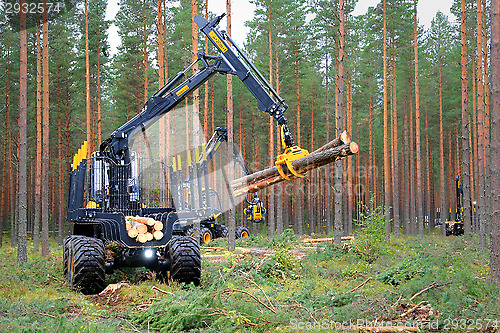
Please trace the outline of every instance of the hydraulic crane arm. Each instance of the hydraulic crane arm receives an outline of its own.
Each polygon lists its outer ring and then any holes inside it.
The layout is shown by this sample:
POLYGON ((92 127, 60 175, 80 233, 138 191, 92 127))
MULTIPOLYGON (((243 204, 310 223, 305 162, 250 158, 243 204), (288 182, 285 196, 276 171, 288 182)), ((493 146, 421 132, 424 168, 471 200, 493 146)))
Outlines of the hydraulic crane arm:
POLYGON ((220 52, 218 56, 207 55, 199 51, 197 60, 180 72, 154 95, 147 102, 139 114, 115 131, 107 140, 102 143, 100 148, 101 152, 116 161, 129 162, 130 158, 128 149, 130 145, 129 140, 140 131, 144 130, 161 116, 171 110, 177 105, 188 95, 215 74, 236 75, 245 85, 256 99, 258 108, 262 111, 270 114, 278 123, 281 127, 282 144, 285 151, 284 154, 278 156, 276 164, 280 172, 285 178, 289 179, 282 171, 281 166, 286 163, 290 171, 298 177, 304 176, 294 172, 290 162, 309 153, 294 145, 293 137, 289 130, 284 113, 288 106, 226 32, 218 30, 217 26, 224 14, 210 21, 198 15, 194 19, 201 30, 220 52), (203 67, 186 80, 179 84, 182 79, 195 64, 201 61, 203 67))
POLYGON ((226 63, 222 57, 208 55, 199 51, 197 60, 191 64, 185 69, 179 73, 149 99, 139 114, 113 132, 110 137, 101 144, 100 151, 111 158, 116 161, 124 160, 127 164, 129 161, 128 149, 130 144, 128 140, 141 130, 143 131, 153 123, 160 117, 171 110, 182 101, 191 92, 195 90, 216 73, 228 74, 232 72, 230 66, 226 63), (196 63, 201 61, 204 67, 184 81, 178 84, 186 74, 196 63))

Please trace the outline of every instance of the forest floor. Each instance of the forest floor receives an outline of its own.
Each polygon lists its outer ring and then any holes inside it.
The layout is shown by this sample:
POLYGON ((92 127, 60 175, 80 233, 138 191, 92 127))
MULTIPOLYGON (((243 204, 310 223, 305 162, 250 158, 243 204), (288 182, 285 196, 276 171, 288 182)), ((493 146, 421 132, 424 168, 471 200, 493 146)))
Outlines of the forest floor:
POLYGON ((224 251, 225 240, 215 240, 211 246, 201 248, 204 256, 201 287, 169 285, 155 281, 153 274, 143 270, 119 271, 108 277, 109 284, 125 283, 103 295, 87 296, 70 291, 62 274, 62 247, 53 245, 48 259, 30 251, 28 263, 20 267, 16 263, 16 251, 7 244, 0 251, 0 332, 287 332, 324 332, 328 331, 353 332, 425 331, 462 332, 496 332, 500 319, 500 290, 488 282, 488 251, 479 249, 479 241, 475 238, 430 236, 393 238, 383 242, 383 235, 372 232, 359 233, 342 247, 335 247, 330 243, 308 244, 288 230, 281 237, 268 238, 258 235, 236 241, 238 250, 233 253, 224 251))

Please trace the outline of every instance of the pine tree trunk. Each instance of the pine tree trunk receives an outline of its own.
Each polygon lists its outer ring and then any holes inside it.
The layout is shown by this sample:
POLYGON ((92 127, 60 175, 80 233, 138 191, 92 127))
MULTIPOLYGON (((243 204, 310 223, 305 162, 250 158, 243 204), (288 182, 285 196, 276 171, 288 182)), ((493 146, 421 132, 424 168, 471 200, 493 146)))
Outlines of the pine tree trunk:
POLYGON ((500 0, 492 0, 491 3, 491 115, 490 129, 491 135, 491 159, 490 178, 492 181, 492 204, 491 215, 492 221, 490 257, 490 279, 500 286, 500 0))
POLYGON ((477 0, 477 106, 478 118, 477 122, 478 130, 478 143, 477 152, 478 150, 477 158, 479 171, 478 178, 478 190, 479 194, 478 199, 478 208, 480 243, 483 250, 486 246, 486 221, 485 219, 486 215, 485 186, 485 178, 484 141, 484 131, 485 117, 483 93, 483 82, 482 78, 483 74, 482 39, 482 7, 481 0, 477 0))
MULTIPOLYGON (((346 230, 344 231, 344 235, 352 235, 352 227, 354 204, 354 200, 353 175, 353 157, 347 159, 347 198, 348 202, 347 221, 346 230)), ((352 134, 352 72, 349 72, 348 79, 348 107, 347 128, 348 132, 352 134)))
POLYGON ((416 232, 415 226, 416 222, 416 208, 415 173, 415 151, 413 125, 413 98, 412 91, 413 87, 411 77, 409 90, 410 96, 410 115, 409 119, 410 133, 410 169, 409 187, 410 193, 409 198, 410 196, 410 234, 415 234, 416 232))
POLYGON ((444 215, 447 210, 445 196, 446 198, 445 185, 445 179, 444 150, 444 144, 443 121, 443 113, 442 90, 442 60, 440 55, 438 61, 439 83, 439 108, 440 130, 440 190, 441 206, 440 204, 441 212, 441 220, 440 231, 442 236, 445 236, 445 220, 444 215))
MULTIPOLYGON (((295 42, 295 68, 296 98, 297 122, 296 126, 297 140, 297 145, 301 148, 301 135, 300 126, 301 128, 300 99, 299 76, 298 49, 299 47, 297 39, 295 42)), ((295 181, 295 207, 297 222, 297 232, 300 236, 304 234, 303 227, 303 181, 299 179, 295 181)))
POLYGON ((462 117, 461 139, 462 143, 462 156, 463 176, 461 176, 463 196, 463 209, 464 231, 465 235, 469 235, 472 231, 471 210, 471 189, 470 189, 469 142, 470 133, 469 126, 468 95, 467 53, 466 18, 467 20, 465 0, 461 0, 461 77, 462 107, 461 117, 462 117))
POLYGON ((410 216, 409 212, 410 202, 412 200, 410 196, 410 173, 409 168, 410 164, 409 161, 410 157, 408 122, 408 104, 406 95, 405 93, 404 102, 404 152, 403 157, 404 159, 402 164, 403 170, 403 179, 402 183, 404 188, 403 201, 403 215, 404 235, 410 235, 409 228, 409 220, 410 216))
POLYGON ((399 172, 398 149, 397 116, 397 111, 396 80, 395 52, 394 43, 394 38, 392 41, 392 92, 391 105, 392 113, 392 163, 392 175, 393 197, 393 226, 394 232, 396 237, 399 237, 400 229, 399 195, 399 172))
POLYGON ((430 147, 428 123, 427 110, 425 112, 425 125, 426 155, 426 193, 425 197, 426 201, 426 214, 428 221, 428 233, 430 237, 432 231, 430 218, 431 212, 431 185, 430 187, 431 179, 431 169, 435 168, 431 163, 431 147, 430 147))
MULTIPOLYGON (((274 236, 276 227, 275 224, 275 190, 273 185, 269 189, 267 218, 268 216, 268 234, 270 237, 274 236)), ((269 32, 268 30, 269 50, 269 81, 272 86, 273 84, 273 49, 272 26, 272 9, 270 3, 268 6, 269 32)), ((274 162, 274 149, 275 151, 274 142, 274 125, 272 117, 269 117, 268 124, 269 146, 268 150, 269 160, 271 166, 274 162)), ((240 132, 241 130, 241 107, 240 109, 240 132)))
MULTIPOLYGON (((100 35, 99 26, 100 28, 100 23, 99 21, 97 28, 96 35, 97 33, 97 55, 96 53, 97 59, 97 133, 97 144, 100 145, 102 140, 102 136, 101 117, 101 98, 100 65, 100 38, 99 33, 100 35)), ((99 17, 99 3, 97 0, 96 4, 97 8, 97 17, 99 17)))
MULTIPOLYGON (((43 25, 43 81, 42 85, 43 93, 43 142, 42 165, 42 179, 47 180, 49 179, 49 165, 50 167, 49 152, 50 147, 49 144, 49 69, 48 46, 48 23, 47 0, 44 0, 43 25)), ((46 258, 49 254, 49 192, 48 183, 46 181, 42 188, 42 256, 46 258)))
MULTIPOLYGON (((328 64, 329 66, 328 59, 329 61, 328 53, 325 54, 326 58, 325 60, 326 82, 326 138, 329 143, 329 130, 330 126, 329 121, 329 115, 330 111, 329 104, 329 72, 328 74, 329 69, 328 64)), ((325 166, 326 171, 325 175, 326 193, 326 199, 328 203, 333 202, 332 197, 330 181, 330 175, 332 169, 330 165, 325 166)), ((328 234, 332 231, 331 206, 329 203, 326 208, 326 234, 328 234)), ((321 178, 318 179, 321 180, 321 178)))
POLYGON ((487 235, 491 233, 491 227, 490 220, 492 219, 491 212, 492 190, 491 186, 490 169, 491 168, 490 157, 490 105, 488 69, 488 54, 487 31, 487 13, 486 0, 482 0, 483 15, 482 26, 482 33, 483 59, 484 81, 484 118, 484 152, 485 174, 485 221, 487 221, 486 228, 486 233, 487 235))
POLYGON ((391 231, 390 213, 390 170, 389 139, 388 116, 388 102, 387 71, 387 33, 386 10, 386 0, 384 0, 383 3, 383 88, 383 111, 384 133, 384 193, 385 197, 384 201, 385 223, 385 232, 387 239, 391 231))
POLYGON ((64 222, 63 216, 64 200, 64 174, 62 165, 63 157, 62 127, 62 123, 61 94, 61 83, 59 78, 58 83, 57 95, 58 103, 58 145, 57 149, 58 153, 58 192, 59 196, 57 201, 59 204, 57 205, 58 211, 58 244, 59 246, 63 245, 64 233, 63 234, 64 222))
POLYGON ((416 170, 417 192, 417 201, 418 235, 423 237, 423 209, 422 186, 421 179, 422 181, 421 166, 421 160, 420 127, 420 113, 419 90, 418 60, 418 51, 417 28, 417 11, 416 2, 415 0, 414 29, 414 42, 415 64, 415 106, 416 104, 415 113, 416 126, 415 130, 416 162, 416 170))
MULTIPOLYGON (((204 85, 204 127, 205 137, 208 138, 208 135, 212 134, 208 132, 208 126, 209 106, 208 108, 209 92, 208 81, 206 81, 204 85)), ((206 0, 205 3, 205 17, 208 21, 208 0, 206 0)), ((208 40, 209 39, 205 38, 204 50, 207 55, 208 53, 208 40)))
POLYGON ((36 44, 37 44, 36 49, 37 54, 36 65, 36 110, 36 147, 35 170, 35 193, 34 214, 33 237, 33 243, 35 251, 39 250, 40 225, 41 219, 41 167, 42 163, 41 159, 42 149, 42 119, 41 76, 41 39, 40 41, 41 28, 40 21, 37 17, 36 44))
POLYGON ((472 116, 472 120, 470 123, 472 127, 473 141, 471 145, 471 149, 473 154, 473 158, 471 159, 473 166, 474 190, 474 197, 477 205, 473 208, 474 210, 473 232, 479 235, 478 217, 477 200, 478 202, 479 190, 478 178, 479 170, 477 157, 478 155, 478 134, 477 136, 478 129, 477 124, 476 89, 476 81, 475 72, 476 68, 475 61, 475 52, 472 52, 472 71, 471 69, 472 77, 472 97, 473 105, 472 116))
POLYGON ((90 156, 92 140, 91 134, 92 132, 91 124, 92 122, 91 117, 92 117, 91 113, 90 78, 90 70, 89 51, 89 47, 88 24, 88 0, 85 0, 85 48, 86 70, 86 139, 89 148, 87 152, 87 158, 91 157, 90 156))
MULTIPOLYGON (((232 143, 234 142, 233 115, 233 107, 232 84, 232 76, 228 74, 227 79, 227 101, 226 99, 227 107, 227 124, 228 142, 232 143)), ((235 211, 235 207, 230 207, 228 211, 228 223, 229 231, 228 250, 234 250, 235 246, 235 232, 236 222, 235 211)), ((231 0, 226 0, 227 24, 227 33, 231 36, 231 0)), ((229 179, 233 179, 234 170, 229 170, 229 179)), ((229 152, 227 156, 230 156, 229 152)))
MULTIPOLYGON (((284 230, 284 223, 283 210, 284 200, 285 184, 281 183, 279 186, 278 194, 276 196, 276 234, 281 235, 284 230)), ((279 70, 279 55, 277 46, 279 41, 277 37, 274 44, 275 64, 275 89, 278 94, 280 93, 279 70)), ((278 152, 281 148, 279 143, 280 141, 280 129, 279 125, 276 125, 276 139, 278 152)))
MULTIPOLYGON (((344 68, 345 30, 344 26, 345 22, 345 7, 344 0, 340 0, 339 9, 339 56, 338 87, 338 103, 337 107, 338 109, 336 129, 338 136, 343 131, 344 115, 344 68)), ((334 237, 334 243, 339 246, 341 245, 342 227, 342 198, 343 194, 342 179, 342 171, 343 164, 342 160, 336 161, 335 174, 335 214, 334 237)))
MULTIPOLYGON (((27 112, 27 47, 26 14, 20 9, 20 76, 19 87, 20 91, 19 114, 19 200, 18 231, 18 246, 17 261, 18 265, 22 264, 27 262, 27 112)), ((20 0, 20 7, 22 8, 24 4, 24 0, 20 0)))

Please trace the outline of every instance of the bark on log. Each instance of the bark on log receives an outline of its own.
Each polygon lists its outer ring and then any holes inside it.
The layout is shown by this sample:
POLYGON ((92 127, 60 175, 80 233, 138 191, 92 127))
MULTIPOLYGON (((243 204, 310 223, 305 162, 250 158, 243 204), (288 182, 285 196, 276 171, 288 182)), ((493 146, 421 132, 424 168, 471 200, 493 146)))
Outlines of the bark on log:
MULTIPOLYGON (((235 180, 231 184, 232 187, 235 188, 248 185, 264 179, 278 175, 276 167, 272 167, 267 169, 256 172, 250 175, 245 176, 235 180)), ((339 136, 323 146, 310 153, 308 156, 326 151, 329 149, 341 146, 342 145, 348 144, 351 142, 351 138, 347 131, 343 131, 339 136)), ((295 168, 295 163, 292 163, 294 166, 295 168)), ((286 166, 283 168, 286 169, 286 166)))
MULTIPOLYGON (((339 159, 358 153, 358 145, 354 142, 350 142, 349 144, 345 144, 317 152, 314 152, 302 158, 292 162, 293 168, 298 172, 303 174, 310 170, 332 163, 339 159)), ((233 195, 235 197, 246 195, 248 193, 252 193, 285 180, 279 173, 275 165, 272 167, 235 180, 231 183, 232 188, 241 186, 247 184, 251 184, 234 190, 233 195)), ((283 166, 283 170, 288 177, 293 177, 284 164, 283 166)))

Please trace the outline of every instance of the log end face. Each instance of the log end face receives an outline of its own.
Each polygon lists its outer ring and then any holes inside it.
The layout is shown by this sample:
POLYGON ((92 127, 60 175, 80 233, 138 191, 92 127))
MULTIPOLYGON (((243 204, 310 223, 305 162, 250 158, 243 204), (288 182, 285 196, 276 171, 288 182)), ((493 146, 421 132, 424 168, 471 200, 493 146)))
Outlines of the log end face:
POLYGON ((359 150, 359 147, 357 143, 353 141, 352 140, 349 144, 349 150, 350 150, 352 154, 357 154, 359 150))

